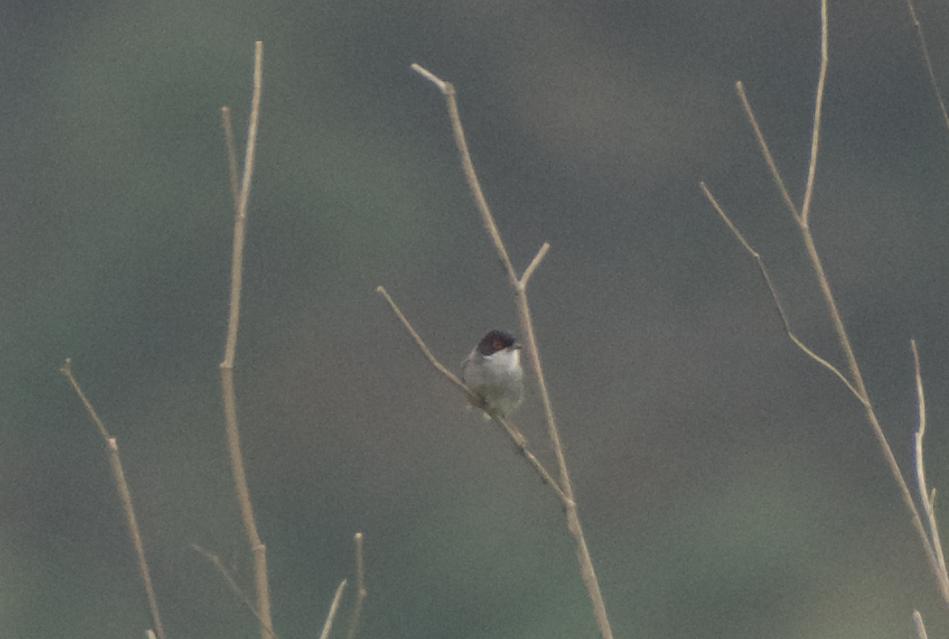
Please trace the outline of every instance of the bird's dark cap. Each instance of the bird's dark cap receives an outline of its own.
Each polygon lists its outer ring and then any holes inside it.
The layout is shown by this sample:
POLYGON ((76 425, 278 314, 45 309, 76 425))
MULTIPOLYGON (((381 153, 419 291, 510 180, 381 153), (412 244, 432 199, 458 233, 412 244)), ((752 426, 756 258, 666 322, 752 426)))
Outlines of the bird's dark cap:
POLYGON ((479 343, 477 350, 482 355, 487 357, 499 351, 511 348, 521 348, 515 337, 505 332, 498 330, 492 330, 487 333, 479 343))

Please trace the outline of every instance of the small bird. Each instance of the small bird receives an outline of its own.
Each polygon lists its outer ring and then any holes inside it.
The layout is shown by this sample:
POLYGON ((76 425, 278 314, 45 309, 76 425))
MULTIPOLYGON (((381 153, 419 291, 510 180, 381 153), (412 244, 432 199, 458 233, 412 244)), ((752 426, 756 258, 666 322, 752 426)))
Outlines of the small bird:
POLYGON ((505 417, 511 414, 520 404, 524 398, 523 372, 520 361, 520 352, 521 346, 512 335, 498 330, 492 330, 486 334, 475 348, 462 362, 462 378, 464 382, 477 398, 479 403, 473 404, 490 414, 505 417))

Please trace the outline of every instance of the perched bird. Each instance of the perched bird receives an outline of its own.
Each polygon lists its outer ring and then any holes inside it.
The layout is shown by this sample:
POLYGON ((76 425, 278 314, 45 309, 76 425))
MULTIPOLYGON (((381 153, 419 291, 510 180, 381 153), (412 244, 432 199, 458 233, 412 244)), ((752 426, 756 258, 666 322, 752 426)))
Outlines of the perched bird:
POLYGON ((478 400, 474 405, 490 414, 495 414, 502 417, 509 416, 519 405, 524 398, 523 372, 520 361, 520 345, 513 336, 502 331, 493 330, 488 332, 466 358, 462 361, 462 379, 478 400))

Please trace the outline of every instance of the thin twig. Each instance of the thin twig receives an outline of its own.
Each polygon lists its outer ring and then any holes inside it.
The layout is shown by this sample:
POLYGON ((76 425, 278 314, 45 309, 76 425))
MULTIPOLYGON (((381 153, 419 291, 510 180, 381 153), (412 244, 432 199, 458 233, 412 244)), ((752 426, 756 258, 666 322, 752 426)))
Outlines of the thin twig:
POLYGON ((815 178, 821 128, 822 110, 828 63, 828 13, 827 0, 821 0, 821 37, 820 52, 821 58, 815 102, 810 156, 804 197, 800 212, 800 223, 803 228, 808 228, 815 178))
POLYGON ((777 311, 782 321, 786 333, 790 340, 811 358, 826 368, 841 380, 860 402, 865 401, 856 389, 837 367, 818 355, 801 341, 791 330, 788 316, 783 306, 775 285, 761 256, 750 244, 729 217, 711 193, 703 181, 699 186, 716 211, 745 249, 756 261, 760 271, 771 293, 777 311))
POLYGON ((785 185, 755 116, 745 92, 743 84, 740 80, 735 86, 755 135, 774 180, 785 204, 788 208, 796 221, 800 221, 800 215, 785 185))
MULTIPOLYGON (((254 162, 259 116, 259 111, 262 83, 262 64, 263 46, 259 40, 255 45, 255 63, 253 79, 253 93, 243 176, 239 192, 233 190, 234 180, 232 176, 232 192, 237 192, 237 198, 234 202, 236 219, 234 233, 234 254, 232 259, 231 294, 228 335, 225 352, 225 357, 222 367, 233 367, 238 329, 242 278, 243 252, 245 240, 247 213, 254 162)), ((229 156, 234 157, 233 148, 233 134, 225 132, 229 156)), ((225 116, 224 123, 226 128, 230 123, 230 119, 225 116)), ((234 162, 229 159, 229 165, 233 166, 234 162)))
MULTIPOLYGON (((412 68, 435 84, 444 95, 456 144, 464 173, 488 234, 507 273, 510 285, 514 291, 523 334, 529 358, 533 365, 548 427, 548 431, 558 462, 560 476, 558 484, 562 491, 568 530, 574 539, 582 578, 588 590, 597 624, 604 639, 612 639, 612 632, 602 595, 579 518, 571 480, 544 375, 526 292, 526 281, 534 271, 526 272, 527 278, 518 278, 484 195, 472 161, 458 110, 455 90, 453 85, 440 79, 417 64, 413 64, 412 68)), ((539 254, 541 259, 546 252, 543 248, 539 254)))
POLYGON ((244 525, 250 544, 254 561, 254 572, 257 601, 256 611, 261 621, 261 639, 267 639, 273 635, 271 606, 267 571, 266 548, 258 534, 241 452, 233 374, 234 361, 238 331, 240 302, 242 283, 243 251, 246 233, 247 210, 254 163, 262 81, 262 42, 258 41, 255 46, 255 60, 252 103, 243 176, 238 198, 235 202, 235 222, 231 276, 230 307, 228 330, 224 361, 220 364, 226 423, 226 431, 235 487, 244 525))
POLYGON ((231 121, 231 112, 229 107, 225 106, 221 108, 222 116, 222 126, 224 130, 232 198, 235 208, 235 216, 240 214, 237 208, 240 197, 240 185, 238 173, 238 166, 232 126, 231 121))
POLYGON ((354 639, 357 631, 364 602, 367 596, 364 579, 363 533, 358 532, 354 535, 355 547, 356 579, 356 600, 347 637, 347 639, 354 639))
POLYGON ((907 5, 914 25, 917 31, 924 61, 930 80, 931 85, 936 96, 948 132, 949 130, 949 113, 935 77, 935 74, 921 24, 917 16, 912 0, 907 0, 907 5))
POLYGON ((60 371, 68 380, 81 400, 106 444, 111 470, 124 510, 129 531, 137 556, 140 575, 143 581, 153 621, 158 639, 166 639, 158 608, 157 600, 146 559, 143 540, 133 505, 131 493, 127 483, 120 456, 116 438, 111 436, 89 400, 88 400, 71 371, 71 359, 66 359, 60 371))
POLYGON ((525 270, 519 281, 519 287, 521 290, 525 289, 530 278, 549 250, 550 246, 551 245, 546 241, 525 270))
POLYGON ((918 639, 928 639, 928 635, 921 615, 918 610, 914 610, 913 617, 914 625, 918 639))
MULTIPOLYGON (((860 401, 889 468, 921 540, 943 597, 949 604, 949 584, 945 580, 929 535, 920 515, 914 499, 875 413, 848 335, 811 233, 809 221, 820 136, 821 115, 828 61, 828 35, 827 0, 821 0, 821 59, 813 123, 811 151, 808 167, 808 177, 804 201, 799 213, 789 196, 742 88, 739 83, 739 93, 766 161, 786 203, 789 207, 800 229, 803 241, 850 372, 850 382, 845 376, 806 348, 805 350, 810 356, 835 372, 860 401)), ((703 188, 719 213, 743 244, 750 250, 748 245, 708 193, 703 184, 703 188)), ((924 493, 923 500, 929 499, 924 493)), ((757 253, 750 251, 758 259, 757 253)))
MULTIPOLYGON (((206 550, 196 544, 192 544, 192 548, 201 554, 210 561, 223 577, 231 590, 262 624, 263 620, 258 613, 254 604, 238 585, 233 577, 223 564, 217 555, 206 550)), ((278 639, 276 634, 270 629, 269 636, 273 639, 278 639)))
POLYGON ((509 256, 501 239, 499 230, 491 213, 480 184, 477 178, 458 111, 455 88, 451 83, 443 81, 429 71, 417 64, 412 64, 411 68, 421 75, 435 84, 445 97, 454 136, 459 151, 464 173, 466 177, 473 197, 478 209, 482 215, 482 220, 508 276, 512 287, 516 287, 518 279, 509 256))
POLYGON ((946 567, 945 559, 938 530, 938 524, 935 513, 934 494, 931 494, 926 484, 923 450, 923 445, 926 427, 926 408, 919 356, 915 340, 911 340, 911 347, 914 357, 915 375, 918 405, 918 427, 915 436, 915 466, 919 496, 922 503, 925 517, 925 523, 929 533, 929 544, 926 548, 928 558, 932 569, 936 576, 941 593, 949 602, 949 574, 946 567))
POLYGON ((391 297, 383 286, 378 286, 375 291, 383 296, 403 325, 408 331, 431 364, 440 372, 465 392, 469 400, 473 403, 477 401, 476 395, 454 374, 438 361, 419 335, 414 329, 406 317, 391 297))
POLYGON ((347 585, 347 580, 344 579, 339 585, 336 591, 322 629, 320 639, 327 639, 332 628, 334 620, 338 610, 343 593, 347 585))

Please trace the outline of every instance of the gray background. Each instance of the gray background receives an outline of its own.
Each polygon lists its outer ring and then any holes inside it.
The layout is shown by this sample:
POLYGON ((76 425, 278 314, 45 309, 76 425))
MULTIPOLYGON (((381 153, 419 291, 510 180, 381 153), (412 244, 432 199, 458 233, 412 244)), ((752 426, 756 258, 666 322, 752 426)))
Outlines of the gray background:
MULTIPOLYGON (((0 637, 138 637, 150 621, 101 439, 58 369, 66 358, 123 449, 169 637, 256 637, 255 621, 191 544, 215 551, 250 593, 250 565, 226 458, 218 372, 225 337, 232 220, 219 109, 230 104, 242 140, 250 98, 253 40, 264 40, 264 96, 246 255, 244 301, 236 374, 249 480, 270 562, 276 627, 282 638, 316 636, 338 580, 352 575, 352 534, 365 532, 368 590, 361 637, 595 637, 596 631, 558 504, 498 434, 426 362, 374 289, 385 284, 439 357, 454 368, 488 328, 517 329, 512 297, 464 184, 440 94, 408 69, 416 61, 456 84, 474 159, 515 264, 522 269, 545 240, 553 247, 529 288, 537 331, 591 549, 617 637, 912 637, 910 614, 919 607, 938 637, 949 625, 918 540, 857 401, 837 381, 788 342, 756 268, 697 189, 704 179, 768 262, 801 337, 833 362, 844 364, 796 230, 771 183, 733 89, 742 79, 794 195, 802 194, 818 62, 819 2, 676 0, 625 2, 30 2, 10 0, 0 10, 0 637)), ((930 406, 929 464, 931 485, 949 491, 947 314, 949 145, 903 1, 832 2, 830 66, 813 227, 871 392, 900 462, 909 462, 915 406, 909 339, 919 340, 930 406)), ((942 86, 949 87, 949 6, 924 0, 919 5, 942 86)), ((517 419, 539 455, 552 462, 533 387, 517 419)))

